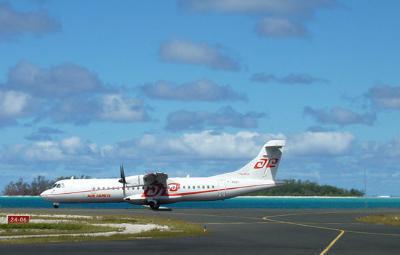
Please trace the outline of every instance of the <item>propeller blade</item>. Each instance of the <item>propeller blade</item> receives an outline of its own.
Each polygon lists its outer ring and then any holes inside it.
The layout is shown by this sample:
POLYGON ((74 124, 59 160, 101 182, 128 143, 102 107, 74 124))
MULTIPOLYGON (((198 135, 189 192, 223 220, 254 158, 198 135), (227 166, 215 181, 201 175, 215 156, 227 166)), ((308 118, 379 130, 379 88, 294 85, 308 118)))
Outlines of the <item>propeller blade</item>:
POLYGON ((126 183, 126 179, 125 177, 124 168, 122 164, 120 167, 120 178, 119 182, 122 183, 126 183))
POLYGON ((119 181, 119 182, 123 184, 123 193, 125 197, 126 195, 126 180, 124 170, 123 164, 121 164, 120 169, 120 177, 121 177, 119 181))

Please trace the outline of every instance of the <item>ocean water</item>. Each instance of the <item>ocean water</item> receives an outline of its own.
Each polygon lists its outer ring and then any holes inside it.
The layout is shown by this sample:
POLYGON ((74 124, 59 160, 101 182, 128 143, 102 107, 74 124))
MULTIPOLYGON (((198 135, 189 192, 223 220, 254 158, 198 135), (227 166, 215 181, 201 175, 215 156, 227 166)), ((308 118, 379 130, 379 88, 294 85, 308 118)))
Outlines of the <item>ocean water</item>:
MULTIPOLYGON (((307 208, 393 208, 400 208, 400 198, 383 198, 371 197, 363 198, 318 197, 239 197, 220 201, 194 202, 184 202, 166 205, 171 208, 202 208, 206 209, 243 208, 280 208, 284 209, 307 208)), ((0 196, 0 208, 52 208, 52 203, 44 200, 41 197, 27 196, 14 197, 0 196)), ((86 203, 82 204, 61 204, 61 208, 100 208, 104 209, 127 208, 140 208, 141 206, 132 205, 127 203, 86 203)))

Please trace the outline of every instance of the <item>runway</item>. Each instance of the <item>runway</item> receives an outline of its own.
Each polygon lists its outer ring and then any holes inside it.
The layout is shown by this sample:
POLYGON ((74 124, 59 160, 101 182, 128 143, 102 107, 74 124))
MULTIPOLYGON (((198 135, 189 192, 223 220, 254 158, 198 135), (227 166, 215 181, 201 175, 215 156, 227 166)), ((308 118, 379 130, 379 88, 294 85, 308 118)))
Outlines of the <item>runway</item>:
MULTIPOLYGON (((177 218, 201 224, 206 227, 208 235, 193 237, 133 240, 127 241, 93 242, 16 245, 0 245, 0 254, 52 254, 71 254, 75 255, 84 254, 235 254, 376 254, 398 254, 400 250, 400 227, 366 224, 355 221, 356 217, 377 213, 400 213, 400 210, 380 209, 368 209, 356 210, 342 209, 338 210, 304 209, 207 209, 175 209, 171 211, 153 211, 145 209, 110 209, 104 210, 82 209, 59 209, 57 213, 66 214, 102 215, 107 214, 149 215, 167 218, 177 218)), ((34 209, 35 213, 41 212, 46 213, 55 211, 53 210, 34 209)))

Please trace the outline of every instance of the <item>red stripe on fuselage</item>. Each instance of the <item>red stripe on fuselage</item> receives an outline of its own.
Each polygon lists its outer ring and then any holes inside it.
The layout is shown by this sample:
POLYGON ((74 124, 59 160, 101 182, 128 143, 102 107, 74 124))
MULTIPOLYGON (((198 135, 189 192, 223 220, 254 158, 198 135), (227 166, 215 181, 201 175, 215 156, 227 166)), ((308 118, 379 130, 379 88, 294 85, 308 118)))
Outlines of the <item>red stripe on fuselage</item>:
MULTIPOLYGON (((87 190, 85 191, 81 191, 71 192, 59 193, 55 193, 47 195, 47 196, 51 196, 55 195, 53 196, 59 195, 74 194, 83 193, 97 191, 99 190, 87 190)), ((101 191, 100 189, 99 191, 101 191)))
MULTIPOLYGON (((169 192, 168 196, 184 196, 198 194, 214 192, 222 191, 227 190, 233 190, 237 189, 254 187, 265 186, 269 184, 260 184, 258 185, 250 185, 238 187, 223 188, 221 189, 207 190, 190 192, 180 193, 176 193, 170 194, 169 192)), ((63 195, 72 194, 76 194, 90 192, 103 191, 105 190, 84 190, 86 191, 67 192, 62 193, 52 194, 47 195, 48 197, 53 196, 63 195)), ((111 189, 105 189, 108 190, 113 190, 111 189)))
POLYGON ((231 190, 245 188, 261 186, 265 186, 267 184, 261 184, 259 185, 252 185, 237 187, 225 188, 221 189, 207 190, 191 192, 181 193, 168 194, 168 196, 181 196, 197 194, 207 193, 211 192, 215 192, 227 190, 231 190))

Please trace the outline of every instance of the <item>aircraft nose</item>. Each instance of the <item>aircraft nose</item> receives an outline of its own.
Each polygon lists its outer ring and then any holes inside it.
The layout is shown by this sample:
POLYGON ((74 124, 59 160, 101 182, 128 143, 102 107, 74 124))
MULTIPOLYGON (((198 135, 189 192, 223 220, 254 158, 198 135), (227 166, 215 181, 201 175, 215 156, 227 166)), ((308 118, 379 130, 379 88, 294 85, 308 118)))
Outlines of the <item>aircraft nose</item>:
POLYGON ((49 192, 50 191, 46 190, 44 191, 39 195, 43 198, 46 198, 48 196, 49 192))

